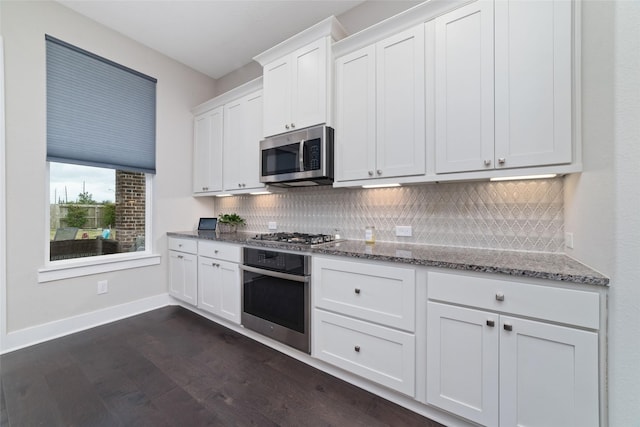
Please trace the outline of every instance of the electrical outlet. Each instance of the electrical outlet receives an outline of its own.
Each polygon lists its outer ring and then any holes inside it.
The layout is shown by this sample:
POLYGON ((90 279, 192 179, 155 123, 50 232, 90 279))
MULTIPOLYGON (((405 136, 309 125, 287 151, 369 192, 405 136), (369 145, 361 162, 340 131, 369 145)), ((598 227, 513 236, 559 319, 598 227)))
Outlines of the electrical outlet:
POLYGON ((101 280, 103 281, 98 281, 97 286, 97 293, 100 294, 104 294, 108 292, 108 281, 106 280, 101 280))
POLYGON ((412 226, 396 226, 396 236, 405 237, 411 237, 412 235, 412 226))
POLYGON ((573 233, 567 232, 566 231, 564 235, 565 237, 565 246, 570 249, 573 249, 574 247, 574 237, 573 233))
POLYGON ((268 222, 268 229, 272 231, 277 230, 277 222, 273 221, 269 221, 271 222, 268 222))

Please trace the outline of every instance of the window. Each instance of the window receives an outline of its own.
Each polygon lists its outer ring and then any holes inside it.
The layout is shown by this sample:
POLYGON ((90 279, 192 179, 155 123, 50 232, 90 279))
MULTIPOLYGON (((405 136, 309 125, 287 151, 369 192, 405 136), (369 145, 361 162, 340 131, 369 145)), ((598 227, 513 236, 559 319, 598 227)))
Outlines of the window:
POLYGON ((52 261, 129 252, 145 251, 146 232, 146 177, 144 173, 51 162, 49 166, 50 203, 49 258, 52 261))
POLYGON ((150 77, 46 35, 47 61, 47 160, 49 164, 50 201, 49 206, 49 262, 113 254, 146 251, 148 224, 148 182, 155 172, 155 108, 156 80, 150 77))

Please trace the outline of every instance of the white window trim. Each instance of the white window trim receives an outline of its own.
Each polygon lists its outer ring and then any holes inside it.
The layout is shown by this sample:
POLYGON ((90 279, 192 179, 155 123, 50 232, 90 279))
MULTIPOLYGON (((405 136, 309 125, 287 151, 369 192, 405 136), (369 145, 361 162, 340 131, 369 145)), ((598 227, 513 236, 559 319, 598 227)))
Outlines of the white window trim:
MULTIPOLYGON (((145 173, 145 251, 115 254, 55 261, 50 261, 50 238, 48 233, 45 234, 45 265, 38 270, 38 282, 42 283, 109 272, 160 264, 161 255, 152 253, 152 210, 153 176, 145 173)), ((51 164, 47 161, 46 186, 46 200, 45 231, 50 229, 50 184, 49 177, 51 164)))

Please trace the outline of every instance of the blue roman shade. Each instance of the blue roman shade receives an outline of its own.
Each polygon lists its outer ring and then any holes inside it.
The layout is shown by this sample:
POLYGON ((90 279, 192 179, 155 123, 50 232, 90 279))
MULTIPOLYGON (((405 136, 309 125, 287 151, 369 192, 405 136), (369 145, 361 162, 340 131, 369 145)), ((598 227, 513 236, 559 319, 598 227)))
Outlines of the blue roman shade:
POLYGON ((133 172, 155 173, 156 85, 157 80, 54 38, 46 34, 47 94, 47 161, 59 162, 116 169, 133 172))

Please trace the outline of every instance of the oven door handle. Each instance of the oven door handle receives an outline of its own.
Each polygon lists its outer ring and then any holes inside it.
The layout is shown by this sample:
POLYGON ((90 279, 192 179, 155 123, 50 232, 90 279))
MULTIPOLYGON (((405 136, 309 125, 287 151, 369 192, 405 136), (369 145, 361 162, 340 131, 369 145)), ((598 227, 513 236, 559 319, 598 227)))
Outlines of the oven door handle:
POLYGON ((253 267, 244 265, 239 265, 241 270, 278 278, 305 283, 310 281, 310 276, 302 276, 285 273, 268 270, 253 267))

